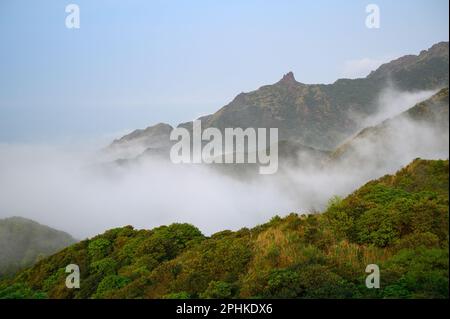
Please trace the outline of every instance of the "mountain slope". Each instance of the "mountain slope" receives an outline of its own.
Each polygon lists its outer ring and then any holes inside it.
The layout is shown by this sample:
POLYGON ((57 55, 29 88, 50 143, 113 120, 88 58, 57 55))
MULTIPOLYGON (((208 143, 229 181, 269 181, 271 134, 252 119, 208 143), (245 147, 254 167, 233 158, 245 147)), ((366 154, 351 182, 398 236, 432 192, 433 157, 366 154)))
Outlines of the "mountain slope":
MULTIPOLYGON (((432 152, 441 152, 441 156, 448 153, 449 117, 449 92, 448 88, 444 88, 430 98, 422 102, 417 104, 408 110, 393 118, 386 120, 375 126, 365 128, 348 141, 336 149, 329 157, 332 162, 352 160, 367 161, 372 160, 378 156, 380 160, 387 161, 398 152, 403 152, 398 148, 402 145, 410 148, 414 147, 418 150, 415 154, 419 155, 429 147, 432 152)), ((433 154, 425 154, 430 156, 433 154)))
POLYGON ((351 119, 350 114, 354 112, 365 115, 371 114, 374 110, 374 104, 381 90, 388 85, 393 85, 399 89, 408 91, 429 89, 448 85, 448 43, 442 42, 421 53, 417 56, 406 56, 385 64, 365 78, 352 80, 343 79, 329 85, 308 85, 297 82, 292 73, 286 74, 282 80, 273 85, 265 86, 253 92, 238 95, 233 101, 212 115, 204 118, 205 123, 204 127, 216 127, 220 128, 231 127, 279 127, 281 139, 297 139, 305 145, 321 149, 333 148, 355 130, 357 124, 351 119))
POLYGON ((414 90, 433 89, 444 85, 448 85, 448 69, 449 51, 448 42, 441 42, 434 45, 429 50, 423 50, 418 56, 410 55, 404 56, 381 66, 375 71, 371 72, 367 79, 376 80, 389 78, 394 86, 402 90, 414 90))
POLYGON ((142 130, 138 129, 120 138, 113 141, 113 142, 105 151, 114 155, 115 159, 134 158, 149 149, 159 149, 168 150, 171 144, 170 138, 170 132, 172 131, 173 127, 168 124, 163 123, 159 123, 142 130))
POLYGON ((284 218, 275 217, 269 222, 251 229, 244 228, 237 232, 223 231, 206 238, 193 225, 175 224, 148 230, 135 230, 130 226, 115 229, 67 248, 20 273, 13 279, 0 282, 0 298, 48 297, 57 298, 229 298, 237 297, 296 298, 448 298, 448 185, 449 161, 430 161, 417 159, 394 175, 388 175, 368 183, 344 199, 334 198, 323 214, 303 215, 292 214, 284 218), (65 266, 70 263, 79 264, 81 272, 81 289, 65 289, 65 266), (367 289, 365 285, 365 269, 368 264, 377 264, 381 270, 381 289, 367 289))
MULTIPOLYGON (((341 79, 332 84, 304 84, 296 81, 292 72, 287 73, 281 80, 272 85, 266 85, 253 92, 239 94, 229 103, 213 114, 201 117, 203 128, 214 127, 221 129, 228 127, 275 127, 279 128, 279 139, 298 142, 304 145, 319 149, 333 149, 358 130, 358 125, 351 115, 356 113, 366 117, 376 111, 377 99, 381 91, 388 86, 393 86, 399 89, 408 91, 434 89, 448 86, 448 42, 441 42, 422 52, 418 55, 408 55, 392 61, 381 66, 365 78, 355 79, 341 79)), ((178 125, 191 129, 192 121, 178 125)), ((128 136, 125 142, 130 143, 136 139, 132 136, 128 136)), ((154 145, 146 145, 150 147, 159 147, 154 145)))
POLYGON ((52 254, 76 242, 77 241, 68 234, 39 224, 31 220, 19 217, 13 217, 0 220, 0 276, 11 274, 23 268, 33 265, 36 261, 52 254))

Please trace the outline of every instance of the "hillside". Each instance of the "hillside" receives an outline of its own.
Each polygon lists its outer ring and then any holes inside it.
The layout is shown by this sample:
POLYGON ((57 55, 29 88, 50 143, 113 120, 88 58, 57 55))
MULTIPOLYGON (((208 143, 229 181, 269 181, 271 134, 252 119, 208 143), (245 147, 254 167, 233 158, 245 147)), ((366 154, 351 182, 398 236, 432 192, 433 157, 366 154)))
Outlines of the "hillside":
POLYGON ((31 220, 19 217, 12 217, 0 220, 0 276, 9 275, 19 270, 32 265, 37 261, 58 251, 76 242, 77 241, 68 234, 37 223, 31 220))
POLYGON ((158 149, 166 150, 171 146, 170 133, 172 131, 173 127, 168 124, 162 123, 157 124, 142 130, 140 129, 134 131, 118 139, 114 140, 112 144, 105 150, 108 152, 115 153, 115 156, 120 159, 134 157, 152 149, 158 149))
POLYGON ((129 226, 110 230, 91 239, 77 243, 17 274, 13 279, 0 282, 0 298, 233 298, 237 297, 304 298, 448 298, 449 249, 448 244, 448 215, 449 161, 417 159, 394 175, 387 175, 364 185, 344 199, 333 198, 325 212, 319 214, 303 215, 292 214, 284 218, 275 217, 269 222, 251 229, 245 228, 235 232, 225 230, 206 238, 195 226, 187 224, 174 224, 149 230, 136 230, 129 226), (71 263, 79 264, 81 272, 81 288, 72 290, 65 287, 65 266, 71 263), (365 269, 368 264, 377 264, 381 271, 381 289, 367 289, 364 284, 366 275, 365 269))
POLYGON ((418 104, 409 110, 405 113, 411 118, 416 121, 430 123, 441 127, 445 130, 448 130, 449 124, 449 89, 448 87, 441 90, 429 99, 418 104))
MULTIPOLYGON (((354 79, 340 79, 331 84, 304 84, 297 81, 292 72, 285 74, 281 80, 271 85, 264 86, 254 91, 237 95, 231 102, 212 114, 200 118, 203 128, 214 127, 221 129, 228 127, 275 127, 279 128, 279 139, 297 142, 316 149, 333 149, 359 129, 358 123, 351 115, 369 116, 376 111, 376 103, 381 91, 389 86, 406 91, 436 89, 448 86, 448 42, 440 42, 416 55, 404 56, 383 65, 364 78, 354 79)), ((113 143, 109 150, 128 149, 142 142, 146 148, 165 148, 169 143, 168 139, 170 126, 166 124, 159 124, 143 130, 137 130, 113 143)), ((178 125, 190 129, 192 121, 178 125)))

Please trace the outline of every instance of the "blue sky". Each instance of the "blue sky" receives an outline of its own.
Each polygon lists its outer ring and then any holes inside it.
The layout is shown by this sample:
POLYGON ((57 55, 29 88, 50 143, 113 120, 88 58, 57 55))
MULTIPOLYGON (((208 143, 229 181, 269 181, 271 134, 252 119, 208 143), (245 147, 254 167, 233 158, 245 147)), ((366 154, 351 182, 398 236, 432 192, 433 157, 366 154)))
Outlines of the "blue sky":
POLYGON ((233 99, 238 93, 253 90, 263 85, 277 82, 287 71, 293 71, 298 81, 305 83, 331 83, 341 77, 361 76, 380 63, 405 54, 416 54, 439 41, 448 41, 448 0, 342 1, 328 0, 304 1, 272 0, 183 1, 45 0, 37 1, 1 0, 0 8, 0 143, 27 142, 44 142, 114 136, 125 130, 145 127, 158 122, 179 123, 213 112, 233 99), (65 24, 65 6, 71 2, 80 6, 81 29, 66 29, 65 24), (381 29, 367 29, 365 6, 375 2, 381 10, 381 29))

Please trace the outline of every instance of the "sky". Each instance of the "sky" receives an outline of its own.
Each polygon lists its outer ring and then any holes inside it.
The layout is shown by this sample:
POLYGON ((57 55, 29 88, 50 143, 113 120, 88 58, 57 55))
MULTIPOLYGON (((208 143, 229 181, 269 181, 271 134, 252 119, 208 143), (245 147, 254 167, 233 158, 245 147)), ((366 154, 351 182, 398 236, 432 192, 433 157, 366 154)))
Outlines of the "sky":
POLYGON ((1 0, 0 8, 0 143, 64 143, 88 140, 109 141, 130 130, 164 122, 174 125, 211 113, 230 102, 237 94, 254 90, 263 85, 274 83, 289 71, 293 71, 298 81, 305 83, 331 83, 342 77, 354 78, 364 76, 381 64, 406 54, 416 54, 440 41, 448 41, 448 0, 442 0, 303 1, 273 0, 181 1, 51 0, 30 1, 18 0, 1 0), (80 29, 67 29, 65 6, 72 2, 80 7, 80 29), (380 29, 366 28, 366 6, 374 2, 380 9, 380 29))

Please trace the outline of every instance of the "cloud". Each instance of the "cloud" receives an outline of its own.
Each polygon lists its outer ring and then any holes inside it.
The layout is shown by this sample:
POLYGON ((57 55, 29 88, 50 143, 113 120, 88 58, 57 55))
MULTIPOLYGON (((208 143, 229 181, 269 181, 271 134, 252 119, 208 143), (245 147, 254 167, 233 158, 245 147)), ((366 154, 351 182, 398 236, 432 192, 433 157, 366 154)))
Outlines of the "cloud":
POLYGON ((364 119, 360 119, 361 126, 364 127, 372 126, 380 123, 387 119, 392 118, 404 112, 416 104, 429 98, 439 91, 437 90, 424 90, 411 92, 401 91, 391 86, 389 86, 381 91, 377 99, 376 110, 374 114, 364 119))
POLYGON ((205 166, 191 165, 177 165, 169 162, 147 161, 127 167, 107 167, 94 162, 91 157, 43 146, 18 145, 1 145, 0 150, 0 191, 2 195, 0 206, 0 217, 4 217, 16 215, 32 219, 68 232, 79 238, 95 235, 109 228, 123 226, 129 224, 139 228, 150 228, 175 222, 188 222, 194 224, 207 234, 227 228, 235 229, 264 222, 279 211, 287 211, 294 206, 272 182, 256 183, 238 181, 218 173, 205 166))
MULTIPOLYGON (((267 176, 257 176, 251 180, 235 179, 207 166, 197 165, 178 165, 152 159, 125 166, 112 166, 101 163, 97 153, 86 150, 40 145, 0 145, 0 218, 15 215, 33 219, 39 222, 69 232, 79 239, 100 233, 110 228, 128 225, 147 229, 176 222, 190 222, 207 234, 226 229, 238 229, 242 227, 251 227, 267 221, 276 214, 283 215, 292 212, 305 213, 325 208, 328 200, 335 195, 345 196, 369 180, 397 170, 417 157, 428 158, 448 158, 448 129, 444 134, 434 128, 404 120, 396 122, 395 128, 382 140, 359 140, 349 158, 335 166, 317 166, 315 161, 306 159, 298 166, 280 169, 278 174, 267 176)), ((398 107, 398 96, 412 104, 427 94, 399 92, 392 89, 379 98, 378 114, 372 118, 381 120, 408 107, 403 105, 398 107)))
POLYGON ((392 59, 374 59, 365 57, 360 59, 350 60, 344 62, 342 73, 342 77, 351 79, 358 78, 366 77, 371 71, 375 70, 384 63, 392 59))

